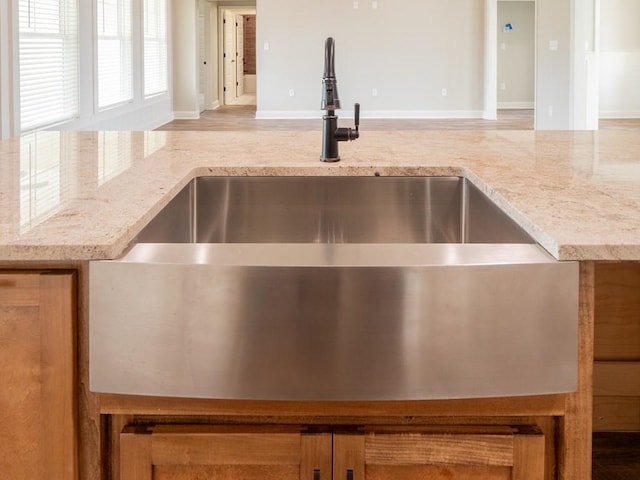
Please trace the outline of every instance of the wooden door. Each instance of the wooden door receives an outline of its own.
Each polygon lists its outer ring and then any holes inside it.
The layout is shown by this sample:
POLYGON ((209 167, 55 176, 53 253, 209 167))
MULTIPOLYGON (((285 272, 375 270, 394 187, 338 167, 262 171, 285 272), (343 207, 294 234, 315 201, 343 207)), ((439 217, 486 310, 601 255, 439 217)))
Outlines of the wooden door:
POLYGON ((302 433, 299 428, 279 427, 261 427, 175 425, 171 426, 126 427, 120 436, 120 480, 183 480, 209 478, 220 480, 329 480, 331 475, 332 442, 331 433, 302 433))
POLYGON ((77 478, 76 419, 74 385, 75 334, 74 313, 74 275, 70 273, 0 273, 0 477, 10 479, 31 479, 72 480, 77 478))
POLYGON ((544 480, 544 436, 539 430, 530 428, 520 430, 508 427, 483 427, 479 428, 455 427, 444 431, 407 428, 401 429, 382 429, 378 428, 363 434, 339 434, 334 437, 334 480, 421 480, 427 478, 431 480, 468 480, 481 478, 485 480, 544 480))
POLYGON ((232 104, 236 97, 236 84, 237 80, 236 57, 236 26, 235 28, 236 16, 231 10, 224 10, 223 35, 223 66, 224 88, 224 105, 232 104))

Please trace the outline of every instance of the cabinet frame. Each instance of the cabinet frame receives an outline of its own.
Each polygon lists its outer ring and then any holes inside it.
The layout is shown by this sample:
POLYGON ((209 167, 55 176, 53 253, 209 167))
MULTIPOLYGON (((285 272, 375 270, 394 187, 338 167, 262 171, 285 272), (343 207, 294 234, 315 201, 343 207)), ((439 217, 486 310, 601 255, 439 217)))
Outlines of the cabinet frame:
POLYGON ((299 468, 299 480, 366 480, 367 469, 379 467, 386 469, 397 467, 435 467, 468 468, 481 475, 483 468, 497 467, 509 472, 509 480, 545 480, 545 436, 539 428, 528 426, 374 427, 351 428, 347 431, 315 431, 293 426, 266 426, 164 425, 138 426, 125 426, 120 436, 120 480, 153 480, 155 468, 174 466, 185 467, 214 466, 233 470, 234 467, 265 468, 281 466, 299 468))

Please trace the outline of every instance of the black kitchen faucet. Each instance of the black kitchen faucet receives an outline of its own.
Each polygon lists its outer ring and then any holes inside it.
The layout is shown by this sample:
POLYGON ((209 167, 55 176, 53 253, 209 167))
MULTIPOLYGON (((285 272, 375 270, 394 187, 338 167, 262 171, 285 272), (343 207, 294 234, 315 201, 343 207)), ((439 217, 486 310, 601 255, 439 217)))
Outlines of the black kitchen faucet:
POLYGON ((352 141, 359 138, 359 126, 360 104, 355 102, 354 108, 355 124, 355 128, 338 128, 338 118, 335 114, 335 110, 340 109, 340 102, 337 90, 337 81, 335 75, 334 59, 335 53, 334 39, 330 37, 326 39, 325 50, 325 58, 323 82, 323 92, 321 109, 328 111, 323 117, 323 129, 322 152, 320 160, 326 162, 336 162, 340 160, 338 148, 338 142, 343 141, 352 141))

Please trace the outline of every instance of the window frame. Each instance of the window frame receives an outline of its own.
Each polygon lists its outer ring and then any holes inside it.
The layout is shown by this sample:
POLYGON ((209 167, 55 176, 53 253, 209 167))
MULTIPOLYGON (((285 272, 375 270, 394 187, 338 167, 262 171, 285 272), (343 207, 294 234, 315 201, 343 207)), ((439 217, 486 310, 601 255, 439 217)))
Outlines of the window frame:
MULTIPOLYGON (((94 42, 95 80, 94 84, 95 106, 97 113, 135 102, 135 92, 134 39, 135 35, 134 20, 134 0, 113 0, 117 6, 117 13, 116 34, 100 35, 100 6, 104 6, 104 2, 110 0, 95 0, 93 4, 95 9, 95 29, 94 42), (101 40, 119 41, 120 74, 118 79, 120 95, 114 95, 113 99, 101 104, 101 83, 108 85, 106 77, 100 74, 101 52, 100 46, 101 40), (128 26, 128 32, 122 31, 128 26), (125 24, 128 19, 128 25, 125 24)), ((105 27, 103 14, 103 23, 102 27, 103 31, 105 27)), ((114 82, 115 78, 110 80, 114 82)))
POLYGON ((166 0, 141 0, 142 4, 141 25, 142 48, 143 52, 142 71, 142 98, 147 99, 167 94, 169 90, 169 2, 166 0), (159 89, 149 90, 147 86, 148 75, 147 56, 148 52, 147 47, 147 42, 160 46, 156 52, 158 56, 156 65, 158 65, 158 71, 163 78, 156 78, 154 83, 161 85, 159 89), (156 3, 155 16, 155 35, 151 36, 147 36, 147 23, 148 19, 147 10, 147 6, 150 1, 156 3))
MULTIPOLYGON (((32 21, 32 10, 35 23, 36 5, 40 2, 45 4, 47 0, 16 0, 16 26, 17 46, 16 53, 17 111, 17 127, 21 133, 25 133, 75 120, 80 117, 80 75, 79 20, 80 12, 78 0, 60 0, 57 21, 57 31, 36 31, 37 25, 32 26, 31 31, 23 30, 23 20, 22 9, 24 3, 28 13, 28 23, 32 21), (43 46, 42 60, 37 69, 31 70, 41 76, 42 67, 44 63, 58 67, 53 73, 57 75, 58 84, 56 100, 61 104, 56 108, 45 109, 46 114, 52 111, 52 115, 38 121, 30 118, 40 118, 44 112, 41 107, 26 107, 25 104, 36 101, 39 93, 42 98, 44 92, 51 91, 51 70, 42 75, 40 89, 27 89, 24 77, 29 71, 25 57, 37 58, 33 49, 29 51, 30 41, 40 41, 43 46), (57 43, 62 44, 59 63, 53 62, 46 49, 57 43), (25 117, 29 119, 26 124, 25 117)), ((53 21, 48 27, 55 29, 53 21)), ((46 10, 47 5, 41 5, 46 10)))

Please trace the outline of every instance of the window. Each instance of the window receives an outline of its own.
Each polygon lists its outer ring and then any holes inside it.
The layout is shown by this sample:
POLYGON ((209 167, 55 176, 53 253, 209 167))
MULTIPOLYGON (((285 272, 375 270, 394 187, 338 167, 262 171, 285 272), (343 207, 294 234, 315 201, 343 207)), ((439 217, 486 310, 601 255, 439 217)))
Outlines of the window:
POLYGON ((166 0, 144 0, 143 23, 144 21, 144 95, 149 96, 167 92, 167 4, 166 0))
POLYGON ((103 109, 129 101, 133 99, 132 84, 132 39, 131 0, 97 0, 98 74, 98 108, 103 109))
POLYGON ((19 74, 21 130, 25 131, 72 119, 78 115, 78 38, 77 5, 76 0, 19 0, 19 74))

